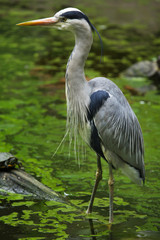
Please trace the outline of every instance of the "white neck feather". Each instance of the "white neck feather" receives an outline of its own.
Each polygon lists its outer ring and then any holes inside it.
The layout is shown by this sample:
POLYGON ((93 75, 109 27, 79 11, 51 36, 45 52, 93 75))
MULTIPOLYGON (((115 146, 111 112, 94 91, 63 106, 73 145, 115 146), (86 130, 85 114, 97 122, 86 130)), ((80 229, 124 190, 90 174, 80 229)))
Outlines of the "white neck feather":
POLYGON ((81 131, 85 130, 87 114, 87 108, 89 104, 90 99, 89 94, 89 88, 88 83, 85 78, 84 70, 85 60, 87 59, 92 43, 93 39, 91 29, 87 29, 86 28, 75 31, 75 46, 73 51, 72 52, 68 61, 66 73, 66 87, 67 109, 67 128, 72 131, 72 132, 75 138, 78 130, 81 131))

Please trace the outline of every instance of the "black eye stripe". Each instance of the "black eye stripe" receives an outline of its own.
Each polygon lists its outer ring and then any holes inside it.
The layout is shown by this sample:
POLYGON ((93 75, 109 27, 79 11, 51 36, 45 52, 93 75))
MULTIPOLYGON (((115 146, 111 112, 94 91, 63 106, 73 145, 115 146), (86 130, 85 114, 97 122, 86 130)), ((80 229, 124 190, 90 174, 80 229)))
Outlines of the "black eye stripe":
POLYGON ((83 13, 79 11, 70 11, 66 12, 60 15, 62 16, 60 17, 64 17, 68 19, 85 19, 88 23, 91 28, 91 29, 94 33, 95 30, 96 32, 97 33, 100 40, 101 50, 101 58, 103 55, 103 43, 99 33, 97 30, 91 23, 87 16, 83 13))
POLYGON ((85 19, 88 23, 90 26, 93 32, 94 30, 94 29, 91 23, 86 15, 81 12, 77 11, 69 11, 67 12, 62 14, 61 16, 66 18, 69 19, 85 19))

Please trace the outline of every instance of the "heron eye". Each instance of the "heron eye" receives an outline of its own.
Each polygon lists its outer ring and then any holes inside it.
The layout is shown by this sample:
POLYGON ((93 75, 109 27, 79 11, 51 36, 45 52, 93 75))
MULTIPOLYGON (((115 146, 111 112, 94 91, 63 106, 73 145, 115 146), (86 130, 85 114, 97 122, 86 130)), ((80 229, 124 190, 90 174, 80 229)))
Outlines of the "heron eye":
POLYGON ((66 22, 67 20, 67 18, 63 17, 61 18, 61 22, 66 22))

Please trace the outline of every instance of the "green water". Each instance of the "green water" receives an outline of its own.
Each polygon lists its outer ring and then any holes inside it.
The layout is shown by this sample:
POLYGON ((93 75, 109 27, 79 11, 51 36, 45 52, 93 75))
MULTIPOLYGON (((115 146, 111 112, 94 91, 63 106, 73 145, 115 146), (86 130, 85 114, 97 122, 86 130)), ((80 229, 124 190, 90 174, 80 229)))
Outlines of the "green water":
MULTIPOLYGON (((144 187, 137 186, 131 183, 129 179, 118 171, 114 172, 115 179, 114 222, 111 232, 108 228, 108 168, 107 163, 103 161, 103 179, 100 184, 95 201, 92 215, 86 216, 85 211, 87 207, 94 182, 96 167, 96 157, 94 153, 80 144, 79 149, 79 156, 75 161, 74 146, 69 147, 68 138, 61 146, 54 157, 53 156, 65 133, 66 115, 66 106, 63 77, 65 73, 65 67, 68 56, 73 46, 73 39, 70 34, 49 29, 41 28, 21 28, 14 25, 24 20, 48 16, 47 6, 36 8, 36 1, 33 1, 33 8, 30 7, 31 1, 17 2, 11 4, 6 1, 0 1, 3 7, 0 11, 1 20, 0 53, 0 151, 11 152, 21 160, 26 172, 32 175, 52 189, 62 194, 66 193, 69 199, 76 207, 50 201, 35 200, 28 196, 1 192, 0 203, 0 239, 21 239, 25 240, 32 239, 108 239, 143 239, 147 240, 160 238, 160 166, 159 162, 160 150, 160 95, 155 91, 150 91, 144 96, 133 96, 123 88, 127 85, 138 87, 150 83, 146 80, 140 79, 127 80, 118 77, 118 73, 132 62, 148 56, 150 59, 156 56, 154 49, 160 49, 160 44, 156 34, 150 33, 145 43, 145 34, 143 41, 138 39, 139 34, 133 39, 125 36, 132 32, 133 26, 110 26, 108 36, 102 32, 105 48, 105 54, 110 54, 100 64, 98 41, 95 35, 95 43, 86 66, 86 75, 90 78, 101 75, 108 72, 107 76, 112 76, 112 80, 122 89, 136 114, 142 127, 145 145, 146 182, 144 187), (133 47, 128 47, 131 41, 133 47), (121 48, 118 47, 121 42, 121 48)), ((97 19, 97 25, 102 23, 105 19, 97 19)))

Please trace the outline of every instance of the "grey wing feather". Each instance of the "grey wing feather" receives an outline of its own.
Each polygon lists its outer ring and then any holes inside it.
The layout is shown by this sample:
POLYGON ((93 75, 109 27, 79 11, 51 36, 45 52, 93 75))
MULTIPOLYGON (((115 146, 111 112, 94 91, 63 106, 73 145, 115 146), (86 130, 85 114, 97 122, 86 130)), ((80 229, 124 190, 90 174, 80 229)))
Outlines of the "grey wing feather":
MULTIPOLYGON (((94 118, 94 121, 103 145, 105 150, 111 152, 115 154, 123 161, 127 163, 131 166, 139 170, 141 174, 141 178, 145 179, 144 178, 144 154, 143 139, 141 129, 138 120, 120 89, 112 82, 107 79, 100 79, 102 83, 107 86, 105 90, 109 92, 110 96, 97 113, 94 118)), ((95 84, 93 91, 96 91, 97 88, 95 84)), ((93 82, 92 84, 94 85, 94 79, 93 82)), ((103 89, 105 88, 103 85, 103 89)))

